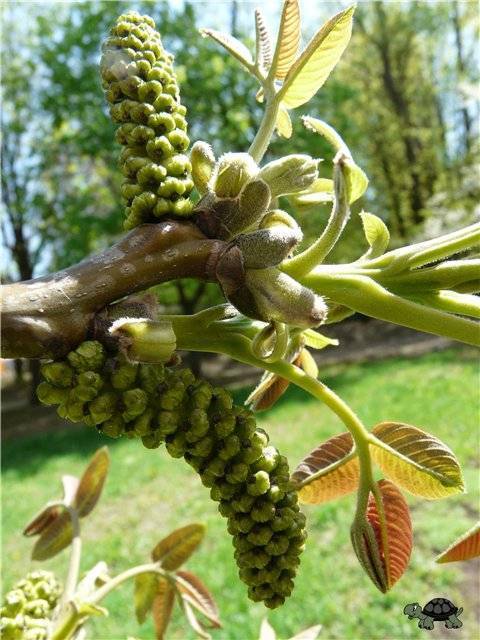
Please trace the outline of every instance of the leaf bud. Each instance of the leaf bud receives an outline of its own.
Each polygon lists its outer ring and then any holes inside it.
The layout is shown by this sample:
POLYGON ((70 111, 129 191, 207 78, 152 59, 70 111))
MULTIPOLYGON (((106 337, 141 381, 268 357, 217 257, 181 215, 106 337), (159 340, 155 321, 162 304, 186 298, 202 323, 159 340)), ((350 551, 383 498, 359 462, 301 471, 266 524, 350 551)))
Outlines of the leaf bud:
POLYGON ((260 171, 258 177, 265 181, 269 186, 273 198, 286 194, 297 192, 307 188, 311 185, 318 176, 318 161, 311 158, 310 156, 302 154, 294 154, 271 162, 264 166, 260 171))
POLYGON ((235 198, 239 195, 242 188, 256 176, 259 170, 256 163, 250 154, 246 153, 225 153, 218 161, 213 174, 211 186, 218 198, 235 198))

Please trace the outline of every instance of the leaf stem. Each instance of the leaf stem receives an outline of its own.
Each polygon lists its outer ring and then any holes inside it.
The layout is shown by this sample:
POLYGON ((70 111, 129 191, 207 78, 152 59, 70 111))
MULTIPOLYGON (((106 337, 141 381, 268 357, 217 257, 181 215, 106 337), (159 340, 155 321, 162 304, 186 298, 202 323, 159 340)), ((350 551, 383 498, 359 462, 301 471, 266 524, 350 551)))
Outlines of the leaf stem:
POLYGON ((80 566, 82 545, 79 517, 76 509, 65 505, 65 509, 69 514, 72 523, 73 533, 71 548, 69 567, 61 600, 60 607, 61 607, 71 600, 74 596, 78 580, 80 566))
POLYGON ((275 128, 280 102, 277 98, 273 81, 268 82, 266 80, 263 84, 264 92, 264 97, 266 106, 260 126, 248 151, 248 152, 259 165, 267 149, 273 134, 275 128))
POLYGON ((149 563, 137 566, 124 571, 107 582, 103 585, 89 597, 88 602, 91 604, 97 604, 113 590, 126 581, 144 573, 155 573, 170 580, 170 577, 168 573, 159 567, 158 563, 149 563))

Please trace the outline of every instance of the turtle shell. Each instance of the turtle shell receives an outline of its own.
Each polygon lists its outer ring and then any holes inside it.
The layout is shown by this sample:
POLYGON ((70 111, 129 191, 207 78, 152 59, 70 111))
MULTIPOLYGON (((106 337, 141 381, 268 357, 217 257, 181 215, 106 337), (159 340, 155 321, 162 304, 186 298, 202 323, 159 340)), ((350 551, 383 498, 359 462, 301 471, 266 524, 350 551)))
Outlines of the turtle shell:
POLYGON ((437 621, 447 620, 452 614, 456 614, 458 609, 452 602, 447 599, 443 598, 434 598, 426 604, 422 611, 423 614, 427 615, 437 621))

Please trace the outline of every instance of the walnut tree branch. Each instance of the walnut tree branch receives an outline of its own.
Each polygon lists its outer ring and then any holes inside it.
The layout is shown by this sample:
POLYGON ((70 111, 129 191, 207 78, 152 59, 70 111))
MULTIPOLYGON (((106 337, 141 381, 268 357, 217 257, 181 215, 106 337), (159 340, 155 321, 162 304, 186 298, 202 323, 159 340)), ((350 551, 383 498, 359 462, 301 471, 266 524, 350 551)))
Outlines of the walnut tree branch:
POLYGON ((55 358, 62 356, 74 347, 88 335, 94 315, 107 305, 123 297, 166 281, 187 277, 213 280, 211 262, 225 243, 219 241, 207 239, 194 224, 188 222, 167 221, 156 224, 147 224, 139 226, 110 248, 71 267, 51 275, 2 287, 2 357, 55 358))

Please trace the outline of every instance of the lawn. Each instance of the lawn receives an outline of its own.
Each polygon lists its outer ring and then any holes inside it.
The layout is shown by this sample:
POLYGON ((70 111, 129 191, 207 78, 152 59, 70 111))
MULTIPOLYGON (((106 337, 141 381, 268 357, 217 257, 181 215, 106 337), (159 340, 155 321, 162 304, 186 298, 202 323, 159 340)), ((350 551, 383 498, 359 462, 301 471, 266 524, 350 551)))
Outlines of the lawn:
MULTIPOLYGON (((397 420, 416 425, 438 436, 454 450, 464 470, 468 493, 440 501, 424 501, 408 496, 414 527, 414 549, 409 570, 387 596, 377 591, 359 567, 350 544, 349 529, 355 505, 354 495, 320 506, 306 508, 309 536, 293 595, 280 610, 267 614, 279 637, 285 639, 301 629, 320 622, 324 626, 320 638, 365 639, 423 638, 425 633, 403 615, 404 604, 417 601, 422 604, 442 594, 464 608, 462 630, 451 631, 437 628, 430 637, 475 638, 480 630, 474 609, 479 603, 478 583, 471 564, 434 565, 433 557, 478 519, 478 363, 470 351, 451 350, 414 359, 399 359, 331 369, 322 372, 322 379, 342 396, 370 427, 383 420, 397 420)), ((114 573, 147 560, 151 547, 173 528, 196 520, 208 525, 205 541, 186 566, 200 575, 218 601, 224 627, 213 635, 219 640, 255 640, 266 609, 247 600, 245 587, 237 578, 230 539, 223 520, 193 471, 183 461, 171 459, 164 450, 146 451, 137 441, 108 441, 112 460, 110 475, 100 504, 84 525, 83 570, 104 558, 114 573)), ((59 494, 59 477, 64 473, 80 474, 88 457, 106 441, 85 427, 72 427, 58 432, 6 442, 3 447, 3 581, 7 588, 35 564, 29 560, 31 541, 20 536, 23 526, 45 501, 59 494)), ((324 406, 292 387, 273 409, 259 417, 259 424, 269 432, 272 443, 288 456, 292 467, 311 449, 325 439, 345 429, 324 406)), ((132 587, 128 584, 105 600, 111 616, 95 621, 90 637, 98 640, 154 637, 150 621, 140 628, 132 615, 132 587)), ((193 637, 177 610, 169 637, 183 640, 193 637)), ((43 565, 62 574, 68 562, 67 552, 43 565)))

